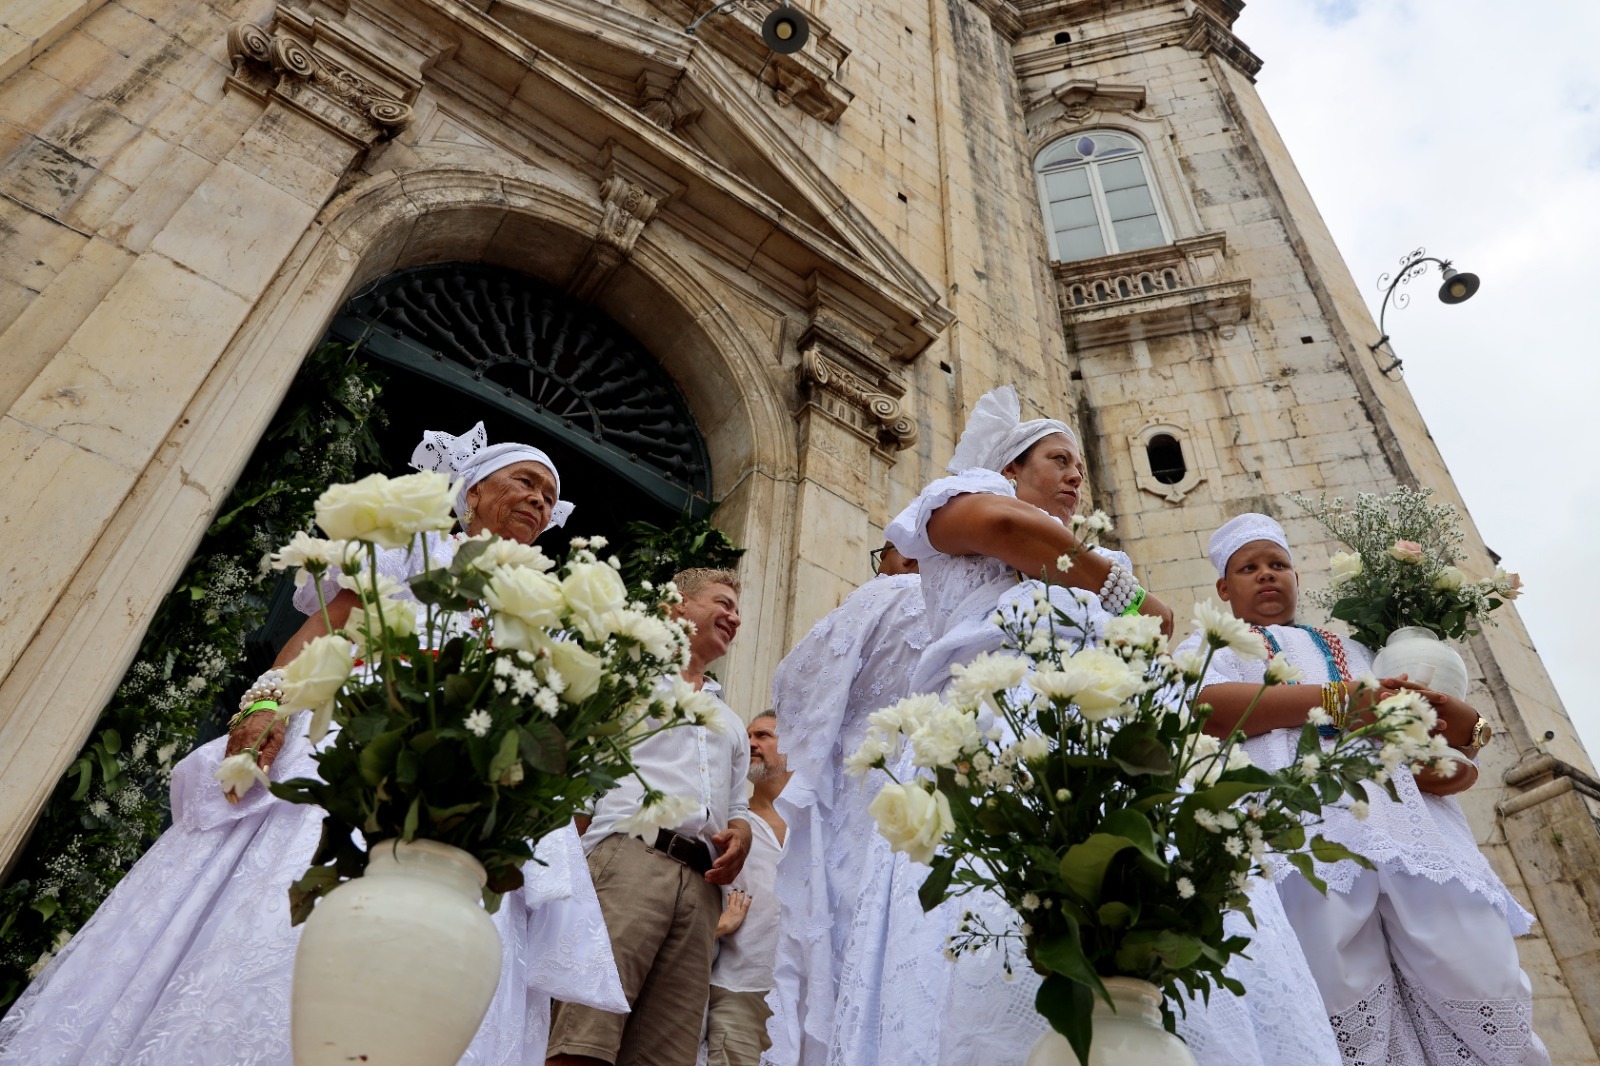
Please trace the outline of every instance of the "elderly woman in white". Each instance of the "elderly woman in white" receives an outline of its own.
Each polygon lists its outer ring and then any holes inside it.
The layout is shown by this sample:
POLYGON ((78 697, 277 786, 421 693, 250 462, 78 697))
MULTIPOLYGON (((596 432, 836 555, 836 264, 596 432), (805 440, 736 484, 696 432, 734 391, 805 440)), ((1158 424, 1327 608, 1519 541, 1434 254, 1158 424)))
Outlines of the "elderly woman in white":
MULTIPOLYGON (((263 788, 225 793, 214 776, 225 755, 249 747, 274 716, 239 719, 231 734, 198 748, 173 768, 173 824, 0 1022, 0 1065, 219 1064, 290 1066, 290 980, 300 928, 289 925, 287 887, 308 864, 321 833, 321 810, 280 801, 263 788)), ((530 1066, 544 1062, 552 995, 619 1012, 627 1010, 576 831, 570 826, 538 841, 536 861, 524 866, 525 886, 506 897, 493 919, 502 937, 503 966, 495 998, 462 1063, 474 1066, 530 1066)), ((456 511, 466 535, 485 530, 526 544, 565 519, 573 507, 559 500, 560 476, 547 454, 524 444, 489 445, 481 422, 461 438, 429 431, 412 456, 412 466, 446 473, 462 483, 456 511)), ((276 725, 261 751, 275 778, 316 775, 304 712, 276 725)), ((296 604, 311 617, 286 645, 276 665, 285 665, 305 642, 326 632, 313 586, 297 591, 296 604)), ((379 552, 378 569, 401 582, 422 570, 422 551, 413 548, 379 552)), ((324 584, 332 623, 340 625, 358 600, 329 577, 324 584)), ((427 534, 429 565, 448 564, 459 537, 427 534)), ((245 707, 279 683, 274 669, 247 692, 245 707)))
MULTIPOLYGON (((1008 386, 984 395, 976 405, 948 468, 953 475, 933 482, 891 523, 886 535, 907 557, 918 560, 932 638, 911 677, 910 691, 937 691, 949 684, 952 666, 1003 646, 995 614, 1030 604, 1048 573, 1051 600, 1079 624, 1091 644, 1111 616, 1137 613, 1155 616, 1169 632, 1172 614, 1162 602, 1139 587, 1126 554, 1086 546, 1072 533, 1071 520, 1083 496, 1084 466, 1077 438, 1068 426, 1054 419, 1022 420, 1016 391, 1008 386), (1069 554, 1071 565, 1063 570, 1056 561, 1069 554)), ((991 930, 1016 918, 997 897, 963 897, 923 916, 915 891, 926 873, 914 864, 902 864, 895 872, 881 977, 879 1063, 937 1063, 947 1066, 1020 1064, 1045 1023, 1033 1007, 1039 979, 1024 967, 1012 979, 1003 971, 998 950, 963 956, 945 964, 940 955, 963 910, 981 911, 991 930)), ((1179 1026, 1201 1066, 1335 1066, 1339 1055, 1315 1004, 1316 986, 1272 888, 1252 892, 1256 929, 1236 915, 1233 931, 1251 936, 1250 959, 1236 958, 1227 970, 1250 990, 1243 999, 1215 990, 1208 1005, 1192 1002, 1179 1026)))

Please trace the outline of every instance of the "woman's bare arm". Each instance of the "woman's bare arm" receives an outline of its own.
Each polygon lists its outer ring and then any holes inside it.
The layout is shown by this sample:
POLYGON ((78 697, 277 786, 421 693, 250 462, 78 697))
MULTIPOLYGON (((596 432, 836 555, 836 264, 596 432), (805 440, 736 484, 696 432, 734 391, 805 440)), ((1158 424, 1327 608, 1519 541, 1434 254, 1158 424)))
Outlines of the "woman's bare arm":
MULTIPOLYGON (((1000 559, 1025 577, 1046 579, 1098 594, 1111 570, 1112 561, 1090 550, 1061 523, 1037 507, 1015 498, 989 493, 971 493, 952 498, 931 515, 927 527, 929 541, 937 550, 949 555, 985 555, 1000 559), (1071 565, 1064 571, 1056 565, 1060 556, 1072 554, 1071 565)), ((1157 597, 1148 593, 1138 613, 1160 618, 1163 632, 1170 636, 1173 628, 1171 610, 1157 597)))

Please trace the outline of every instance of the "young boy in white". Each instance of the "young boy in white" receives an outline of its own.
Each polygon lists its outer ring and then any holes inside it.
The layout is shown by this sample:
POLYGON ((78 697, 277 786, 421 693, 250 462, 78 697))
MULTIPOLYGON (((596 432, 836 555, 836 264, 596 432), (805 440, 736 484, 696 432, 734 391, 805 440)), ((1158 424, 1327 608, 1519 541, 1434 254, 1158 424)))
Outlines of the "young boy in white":
MULTIPOLYGON (((1329 888, 1325 897, 1285 861, 1273 864, 1281 898, 1319 986, 1345 1062, 1351 1066, 1545 1066, 1551 1059, 1531 1027, 1531 984, 1520 968, 1513 937, 1526 932, 1533 918, 1517 903, 1482 856, 1458 802, 1443 793, 1458 791, 1476 776, 1470 763, 1454 776, 1400 774, 1395 780, 1399 803, 1378 788, 1368 788, 1366 800, 1327 810, 1322 833, 1370 859, 1377 869, 1367 870, 1350 861, 1316 867, 1329 888)), ((1298 580, 1284 530, 1269 516, 1245 513, 1218 529, 1207 548, 1218 573, 1217 594, 1259 634, 1268 651, 1285 658, 1304 675, 1299 683, 1260 690, 1266 664, 1222 649, 1213 658, 1199 698, 1216 709, 1207 729, 1221 736, 1240 723, 1252 761, 1273 770, 1292 763, 1298 737, 1311 709, 1323 707, 1323 687, 1345 683, 1354 716, 1402 687, 1417 688, 1434 706, 1447 741, 1468 755, 1475 754, 1474 739, 1484 737, 1477 712, 1462 701, 1394 679, 1382 679, 1379 692, 1358 692, 1354 682, 1371 673, 1372 651, 1351 640, 1295 622, 1298 580)), ((1179 649, 1199 650, 1198 632, 1179 649)))

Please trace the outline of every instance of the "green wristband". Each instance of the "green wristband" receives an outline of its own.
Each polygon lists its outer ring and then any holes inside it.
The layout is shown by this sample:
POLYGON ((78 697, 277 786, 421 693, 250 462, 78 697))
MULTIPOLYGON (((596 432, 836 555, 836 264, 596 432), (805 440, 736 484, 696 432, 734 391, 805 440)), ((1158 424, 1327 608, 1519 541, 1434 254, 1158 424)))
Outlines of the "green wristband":
POLYGON ((230 719, 227 727, 230 732, 236 728, 249 718, 262 711, 268 710, 277 711, 280 705, 277 700, 265 699, 251 704, 249 708, 241 711, 230 719))
POLYGON ((1136 588, 1136 590, 1127 608, 1121 614, 1125 616, 1137 614, 1139 610, 1146 598, 1146 590, 1142 587, 1136 588))

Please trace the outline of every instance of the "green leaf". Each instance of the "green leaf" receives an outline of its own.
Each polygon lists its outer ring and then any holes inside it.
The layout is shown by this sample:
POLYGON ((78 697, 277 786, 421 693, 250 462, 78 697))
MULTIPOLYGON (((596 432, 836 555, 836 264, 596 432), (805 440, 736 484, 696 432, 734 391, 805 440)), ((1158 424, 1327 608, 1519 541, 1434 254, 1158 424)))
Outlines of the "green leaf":
POLYGON ((1284 857, 1305 877, 1308 883, 1320 893, 1326 895, 1327 889, 1326 882, 1316 875, 1313 861, 1307 853, 1297 851, 1285 853, 1284 857))
POLYGON ((1107 748, 1108 755, 1127 773, 1135 776, 1148 774, 1167 773, 1172 770, 1171 754, 1166 744, 1159 740, 1155 723, 1138 723, 1121 730, 1115 735, 1107 748))
POLYGON ((951 856, 941 856, 934 862, 927 877, 919 888, 918 897, 924 911, 930 911, 939 905, 945 898, 955 871, 956 859, 951 856))
POLYGON ((1162 849, 1157 845, 1154 828, 1144 815, 1132 809, 1114 810, 1104 818, 1098 828, 1099 832, 1121 836, 1132 843, 1144 857, 1165 868, 1166 862, 1162 849))
POLYGON ((1106 873, 1113 858, 1123 850, 1136 849, 1137 845, 1126 837, 1108 833, 1094 833, 1082 842, 1069 848, 1061 860, 1059 870, 1069 889, 1090 904, 1096 904, 1106 873))
POLYGON ((560 776, 566 774, 567 750, 566 741, 559 728, 549 720, 536 719, 518 727, 516 734, 523 759, 534 769, 546 774, 560 776))
POLYGON ((1373 863, 1364 856, 1353 851, 1343 845, 1319 835, 1312 838, 1309 845, 1310 854, 1319 862, 1330 863, 1349 859, 1368 869, 1375 869, 1373 863))
POLYGON ((1127 903, 1119 901, 1112 901, 1101 905, 1097 911, 1097 917, 1100 925, 1112 929, 1120 929, 1132 923, 1137 917, 1137 911, 1127 903))
POLYGON ((412 799, 405 817, 401 835, 402 840, 409 842, 414 840, 418 825, 421 802, 421 796, 419 795, 412 799))
POLYGON ((359 753, 358 766, 361 777, 369 785, 376 787, 393 773, 397 758, 404 741, 405 728, 379 734, 359 753))
POLYGON ((1035 1008, 1050 1024, 1052 1028, 1066 1038, 1081 1064, 1088 1062, 1092 1040, 1092 1021, 1094 992, 1088 985, 1051 973, 1044 978, 1036 995, 1035 1008))
POLYGON ((1116 954, 1116 963, 1120 971, 1132 974, 1152 974, 1159 969, 1178 970, 1192 965, 1202 954, 1203 942, 1197 938, 1168 929, 1145 931, 1134 931, 1126 935, 1116 954))

